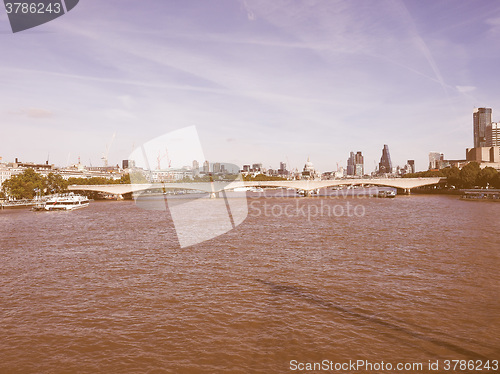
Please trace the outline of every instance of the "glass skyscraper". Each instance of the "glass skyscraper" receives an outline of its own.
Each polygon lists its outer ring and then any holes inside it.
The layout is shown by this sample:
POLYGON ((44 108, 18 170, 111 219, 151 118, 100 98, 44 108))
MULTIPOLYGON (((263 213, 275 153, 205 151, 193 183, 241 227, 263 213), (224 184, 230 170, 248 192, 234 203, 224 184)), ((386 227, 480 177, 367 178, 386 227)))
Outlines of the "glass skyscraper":
POLYGON ((380 174, 387 173, 391 173, 392 171, 392 164, 389 151, 388 145, 384 145, 381 158, 379 165, 379 172, 380 174))
POLYGON ((487 146, 487 133, 489 129, 491 132, 491 122, 492 108, 476 108, 473 113, 473 119, 474 141, 474 148, 487 146))

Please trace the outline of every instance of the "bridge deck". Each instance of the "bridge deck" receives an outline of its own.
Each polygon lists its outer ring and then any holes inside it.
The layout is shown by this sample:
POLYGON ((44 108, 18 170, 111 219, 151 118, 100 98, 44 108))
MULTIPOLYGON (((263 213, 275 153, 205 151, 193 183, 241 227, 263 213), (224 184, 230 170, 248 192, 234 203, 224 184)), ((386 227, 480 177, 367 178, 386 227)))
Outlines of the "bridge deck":
POLYGON ((132 184, 89 185, 71 185, 67 188, 71 191, 94 191, 115 194, 123 194, 133 192, 137 192, 150 189, 172 189, 197 190, 212 193, 236 188, 249 187, 276 187, 293 188, 298 190, 311 191, 316 189, 346 185, 370 185, 390 187, 408 190, 418 187, 442 183, 447 179, 443 178, 437 177, 435 178, 385 178, 363 179, 314 180, 282 181, 240 181, 226 182, 176 183, 132 184))

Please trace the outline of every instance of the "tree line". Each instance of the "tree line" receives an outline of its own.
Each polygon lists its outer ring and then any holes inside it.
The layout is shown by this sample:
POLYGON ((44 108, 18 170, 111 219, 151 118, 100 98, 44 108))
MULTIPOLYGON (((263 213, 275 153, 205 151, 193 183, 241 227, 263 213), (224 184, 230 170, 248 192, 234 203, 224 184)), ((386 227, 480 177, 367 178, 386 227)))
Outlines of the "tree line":
MULTIPOLYGON (((128 174, 123 176, 118 180, 103 177, 81 178, 72 177, 66 180, 59 174, 50 173, 46 176, 41 175, 29 167, 22 174, 16 175, 7 180, 2 184, 2 188, 0 192, 0 198, 27 199, 32 199, 37 195, 42 196, 68 192, 68 185, 88 185, 111 184, 130 184, 130 178, 128 174)), ((95 193, 90 192, 90 197, 95 198, 95 193)))
POLYGON ((403 175, 407 178, 428 177, 447 177, 446 186, 449 188, 500 188, 500 173, 495 169, 491 167, 486 167, 481 170, 479 163, 475 162, 470 162, 461 169, 454 167, 448 167, 437 171, 433 170, 403 175))

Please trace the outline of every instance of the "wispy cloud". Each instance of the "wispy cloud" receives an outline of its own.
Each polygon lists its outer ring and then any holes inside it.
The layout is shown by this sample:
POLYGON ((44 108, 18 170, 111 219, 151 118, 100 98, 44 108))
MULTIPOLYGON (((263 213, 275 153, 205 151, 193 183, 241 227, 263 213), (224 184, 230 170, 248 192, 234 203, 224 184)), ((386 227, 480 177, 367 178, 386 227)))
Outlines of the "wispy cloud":
POLYGON ((456 89, 461 93, 468 93, 476 90, 477 87, 473 86, 458 86, 457 84, 456 89))
POLYGON ((19 110, 9 112, 12 114, 30 118, 38 119, 42 119, 49 118, 54 116, 53 112, 49 110, 41 108, 24 108, 19 110))
POLYGON ((248 5, 247 1, 246 0, 242 0, 241 3, 242 7, 245 11, 247 15, 248 20, 253 21, 256 19, 255 15, 248 5))

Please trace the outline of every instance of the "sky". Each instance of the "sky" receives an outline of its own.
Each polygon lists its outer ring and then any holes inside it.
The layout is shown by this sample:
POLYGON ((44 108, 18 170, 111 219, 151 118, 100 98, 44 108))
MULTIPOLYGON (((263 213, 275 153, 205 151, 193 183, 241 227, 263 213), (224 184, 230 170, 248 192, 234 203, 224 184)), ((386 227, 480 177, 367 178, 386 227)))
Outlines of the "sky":
POLYGON ((107 149, 110 164, 120 164, 139 146, 158 137, 189 126, 195 126, 207 161, 238 164, 262 163, 264 167, 278 169, 280 160, 292 168, 302 169, 308 157, 319 171, 331 171, 346 164, 350 151, 362 151, 365 158, 365 172, 373 172, 380 159, 384 145, 388 143, 393 165, 402 165, 414 158, 417 170, 427 170, 429 151, 440 151, 449 159, 465 159, 465 149, 473 145, 472 114, 475 107, 493 108, 493 121, 500 121, 500 48, 500 2, 493 0, 476 1, 404 0, 239 0, 81 0, 72 11, 50 22, 13 35, 4 7, 0 7, 0 155, 4 161, 48 162, 61 166, 77 163, 101 167, 107 149))

